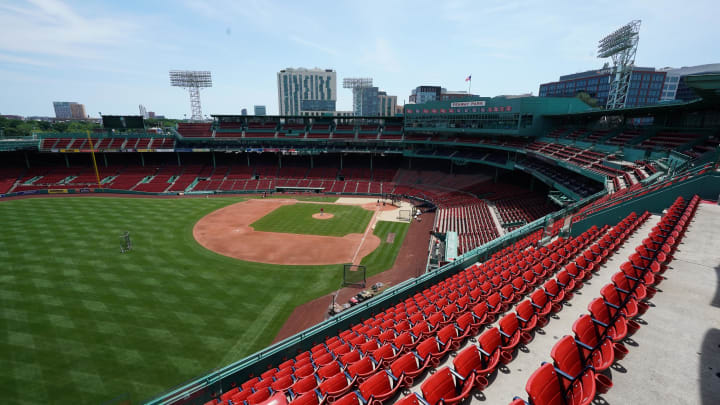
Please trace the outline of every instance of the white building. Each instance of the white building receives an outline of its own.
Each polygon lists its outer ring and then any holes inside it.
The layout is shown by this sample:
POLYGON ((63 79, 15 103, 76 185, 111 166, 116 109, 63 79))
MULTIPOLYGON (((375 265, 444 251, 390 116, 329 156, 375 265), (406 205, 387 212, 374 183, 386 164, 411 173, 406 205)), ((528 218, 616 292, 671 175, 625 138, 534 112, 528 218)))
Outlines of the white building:
POLYGON ((336 72, 331 69, 324 69, 288 68, 278 72, 277 77, 278 97, 279 115, 300 115, 304 111, 336 111, 337 85, 336 72))

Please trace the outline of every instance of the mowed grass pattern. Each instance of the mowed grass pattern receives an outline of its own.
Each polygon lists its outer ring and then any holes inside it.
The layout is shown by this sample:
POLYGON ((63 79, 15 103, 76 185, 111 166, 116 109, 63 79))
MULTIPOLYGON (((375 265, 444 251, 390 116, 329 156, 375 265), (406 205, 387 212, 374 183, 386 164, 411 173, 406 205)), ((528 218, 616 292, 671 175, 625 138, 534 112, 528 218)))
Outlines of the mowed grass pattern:
POLYGON ((237 360, 268 345, 296 306, 331 291, 341 284, 339 266, 277 266, 244 262, 218 255, 197 245, 192 236, 192 227, 203 215, 240 200, 236 198, 176 199, 84 198, 19 199, 0 203, 0 360, 0 396, 3 404, 39 403, 58 404, 99 404, 127 393, 134 404, 159 394, 187 380, 237 360), (127 254, 119 253, 120 232, 130 230, 135 250, 127 254))
POLYGON ((381 242, 379 247, 361 260, 361 265, 366 265, 366 276, 368 277, 390 269, 394 264, 410 225, 408 223, 385 221, 377 221, 373 234, 380 238, 381 242), (387 243, 387 236, 392 233, 396 234, 392 243, 387 243))
POLYGON ((298 203, 297 204, 281 206, 250 225, 255 231, 333 236, 340 237, 352 233, 364 233, 374 212, 356 206, 346 205, 298 203), (322 207, 325 213, 329 213, 335 216, 330 219, 318 219, 312 218, 313 214, 319 213, 322 207))

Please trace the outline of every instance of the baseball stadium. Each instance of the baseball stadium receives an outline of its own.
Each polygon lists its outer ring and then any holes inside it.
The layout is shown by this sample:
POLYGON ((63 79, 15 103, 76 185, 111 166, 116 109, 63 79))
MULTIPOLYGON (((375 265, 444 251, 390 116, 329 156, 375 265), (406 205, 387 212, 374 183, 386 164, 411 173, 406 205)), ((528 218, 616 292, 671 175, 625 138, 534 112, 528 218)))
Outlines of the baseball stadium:
POLYGON ((150 129, 140 116, 103 116, 103 128, 90 133, 40 132, 27 139, 0 139, 0 220, 2 359, 0 390, 5 404, 37 403, 190 405, 233 404, 536 404, 715 403, 720 396, 720 248, 720 171, 720 74, 696 74, 685 79, 696 95, 695 100, 615 109, 593 109, 578 98, 502 96, 408 104, 401 116, 277 116, 213 115, 211 120, 150 129))

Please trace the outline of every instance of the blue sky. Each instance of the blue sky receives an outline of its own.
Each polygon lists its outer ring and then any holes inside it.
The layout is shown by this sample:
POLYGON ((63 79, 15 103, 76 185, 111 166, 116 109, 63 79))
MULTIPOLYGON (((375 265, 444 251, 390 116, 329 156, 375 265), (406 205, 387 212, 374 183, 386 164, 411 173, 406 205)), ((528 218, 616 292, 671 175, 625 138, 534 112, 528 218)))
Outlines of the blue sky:
MULTIPOLYGON (((334 1, 216 0, 139 1, 0 0, 0 114, 53 115, 52 100, 84 102, 89 114, 137 114, 139 104, 168 117, 182 118, 190 110, 187 92, 169 86, 168 69, 211 70, 215 87, 201 91, 203 113, 237 113, 256 104, 266 104, 270 114, 277 114, 276 72, 287 67, 316 67, 336 69, 339 82, 345 77, 373 77, 375 85, 404 101, 418 84, 440 85, 451 90, 466 90, 465 76, 473 74, 472 91, 484 96, 537 92, 540 83, 556 80, 559 75, 601 67, 602 61, 594 57, 598 39, 633 19, 642 19, 637 66, 674 67, 720 62, 719 29, 720 2, 716 0, 657 1, 566 1, 390 0, 334 1)), ((351 109, 350 91, 338 87, 338 109, 351 109)))

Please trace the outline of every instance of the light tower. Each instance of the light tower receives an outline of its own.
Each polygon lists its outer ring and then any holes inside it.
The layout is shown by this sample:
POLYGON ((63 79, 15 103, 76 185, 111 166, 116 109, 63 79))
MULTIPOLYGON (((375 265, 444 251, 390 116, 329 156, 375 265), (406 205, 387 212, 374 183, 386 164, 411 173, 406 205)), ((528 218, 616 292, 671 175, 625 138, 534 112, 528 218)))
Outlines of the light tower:
POLYGON ((630 78, 635 59, 639 38, 640 20, 634 20, 599 41, 598 50, 598 58, 611 58, 613 63, 612 70, 609 77, 609 91, 606 105, 606 109, 624 108, 629 86, 630 78))
POLYGON ((200 96, 199 92, 200 88, 212 87, 211 71, 183 71, 173 70, 169 72, 171 85, 175 87, 180 87, 188 89, 190 94, 191 110, 191 120, 197 120, 199 121, 203 119, 200 100, 200 96))
POLYGON ((372 78, 343 78, 343 87, 352 89, 353 93, 353 114, 356 116, 360 116, 364 115, 363 106, 364 108, 363 97, 365 89, 373 87, 372 78))

